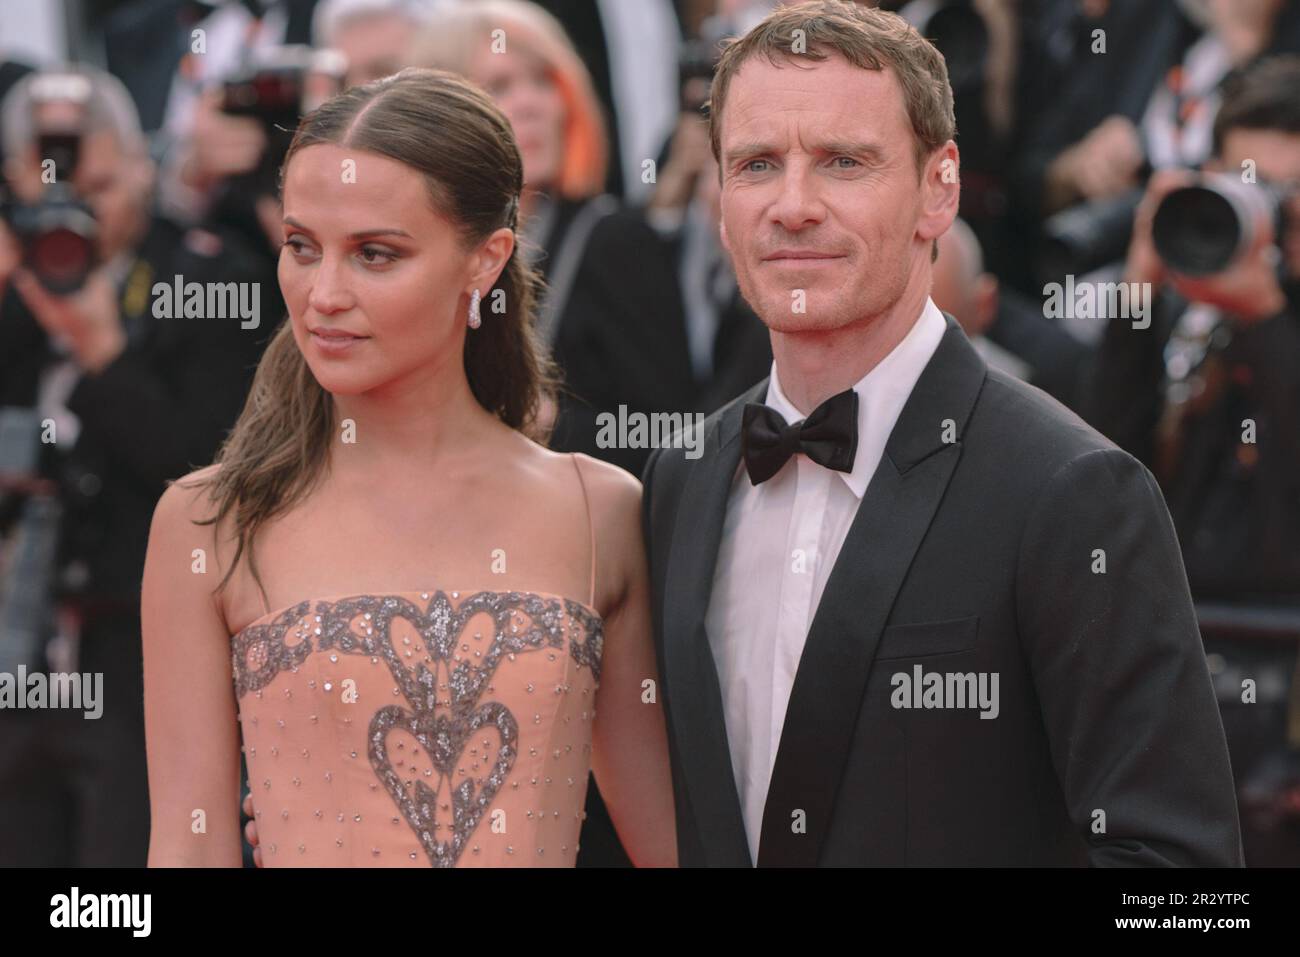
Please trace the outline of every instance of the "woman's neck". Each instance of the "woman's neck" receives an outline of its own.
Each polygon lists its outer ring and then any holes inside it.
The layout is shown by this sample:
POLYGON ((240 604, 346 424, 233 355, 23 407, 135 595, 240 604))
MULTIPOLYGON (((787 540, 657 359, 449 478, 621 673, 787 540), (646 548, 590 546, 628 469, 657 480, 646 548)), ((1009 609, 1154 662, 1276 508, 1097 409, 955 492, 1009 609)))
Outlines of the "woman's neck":
POLYGON ((380 475, 426 475, 482 446, 484 438, 496 428, 508 428, 475 400, 463 373, 459 376, 422 375, 419 379, 399 382, 361 394, 334 397, 337 433, 331 441, 330 472, 343 481, 373 484, 380 475))

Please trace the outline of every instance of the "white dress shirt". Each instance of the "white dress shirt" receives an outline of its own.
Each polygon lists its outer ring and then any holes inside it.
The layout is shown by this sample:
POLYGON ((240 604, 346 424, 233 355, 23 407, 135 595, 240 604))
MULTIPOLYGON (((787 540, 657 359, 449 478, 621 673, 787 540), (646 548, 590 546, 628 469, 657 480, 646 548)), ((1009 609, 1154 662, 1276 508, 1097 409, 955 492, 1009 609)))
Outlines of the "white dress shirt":
MULTIPOLYGON (((837 472, 816 464, 801 452, 791 457, 773 477, 758 486, 752 485, 742 460, 732 484, 705 625, 720 682, 728 742, 751 855, 756 865, 766 797, 789 699, 808 632, 826 582, 865 491, 884 453, 885 445, 908 398, 946 330, 946 319, 929 299, 919 317, 902 341, 853 387, 858 396, 858 440, 852 472, 837 472)), ((774 362, 765 402, 791 423, 807 417, 783 394, 774 362)))

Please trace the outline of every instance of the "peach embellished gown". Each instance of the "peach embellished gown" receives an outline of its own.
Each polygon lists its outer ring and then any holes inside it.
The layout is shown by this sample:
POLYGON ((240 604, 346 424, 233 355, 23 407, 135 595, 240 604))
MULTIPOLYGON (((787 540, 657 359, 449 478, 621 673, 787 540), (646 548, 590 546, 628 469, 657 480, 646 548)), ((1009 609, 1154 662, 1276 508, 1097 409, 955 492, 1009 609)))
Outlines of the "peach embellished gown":
POLYGON ((239 718, 264 866, 572 866, 577 852, 587 785, 603 637, 602 620, 594 608, 594 534, 591 528, 592 560, 588 602, 540 591, 440 590, 308 599, 255 620, 231 639, 239 718))

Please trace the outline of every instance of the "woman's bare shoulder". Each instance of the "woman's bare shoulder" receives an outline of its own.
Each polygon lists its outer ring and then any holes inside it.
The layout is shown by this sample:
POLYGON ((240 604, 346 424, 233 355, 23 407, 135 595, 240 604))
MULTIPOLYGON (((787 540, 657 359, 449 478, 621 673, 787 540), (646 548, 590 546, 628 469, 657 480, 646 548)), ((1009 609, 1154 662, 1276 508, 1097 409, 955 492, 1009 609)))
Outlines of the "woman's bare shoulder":
POLYGON ((594 518, 609 520, 621 514, 636 514, 640 508, 641 483, 635 476, 621 468, 583 453, 557 452, 526 438, 531 467, 538 470, 537 474, 546 475, 556 490, 571 487, 576 478, 575 465, 588 495, 594 518))
POLYGON ((198 483, 206 482, 215 479, 219 474, 222 467, 222 463, 215 463, 196 470, 176 480, 177 484, 182 484, 192 485, 198 483))
POLYGON ((639 515, 642 491, 642 485, 638 478, 622 468, 592 457, 584 453, 573 453, 587 488, 594 514, 610 519, 639 515))
POLYGON ((211 550, 210 557, 217 567, 224 567, 222 551, 224 539, 221 529, 229 525, 230 515, 217 523, 218 503, 212 496, 213 483, 220 466, 213 465, 195 471, 169 483, 155 506, 151 524, 149 539, 151 549, 173 552, 179 548, 190 554, 196 549, 211 550))
POLYGON ((556 452, 528 440, 533 468, 547 477, 547 484, 555 491, 556 501, 568 497, 580 476, 598 538, 599 547, 607 555, 610 548, 640 548, 640 513, 642 486, 637 477, 621 468, 583 453, 556 452))
POLYGON ((207 484, 215 473, 212 466, 189 474, 168 484, 155 506, 151 522, 142 587, 142 611, 147 619, 152 615, 178 613, 174 610, 188 601, 191 610, 211 602, 206 571, 220 567, 219 550, 213 526, 208 522, 216 513, 207 484))
POLYGON ((210 517, 214 504, 211 498, 211 490, 221 465, 215 464, 192 472, 169 483, 155 507, 154 522, 164 521, 170 523, 210 517))

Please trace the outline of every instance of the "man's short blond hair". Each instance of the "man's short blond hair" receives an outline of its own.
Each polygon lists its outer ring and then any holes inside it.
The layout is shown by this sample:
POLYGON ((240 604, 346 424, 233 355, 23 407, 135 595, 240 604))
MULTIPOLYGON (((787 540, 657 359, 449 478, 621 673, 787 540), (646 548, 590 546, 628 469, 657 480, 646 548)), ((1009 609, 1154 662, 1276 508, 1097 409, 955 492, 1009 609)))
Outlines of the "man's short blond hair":
POLYGON ((952 92, 943 55, 900 16, 843 0, 814 0, 806 3, 779 8, 742 37, 726 41, 714 76, 709 107, 712 152, 721 165, 721 126, 729 85, 742 65, 755 56, 763 56, 771 63, 799 58, 820 61, 837 52, 856 67, 872 70, 891 69, 901 85, 906 110, 914 135, 918 171, 929 155, 955 137, 956 129, 952 92))

